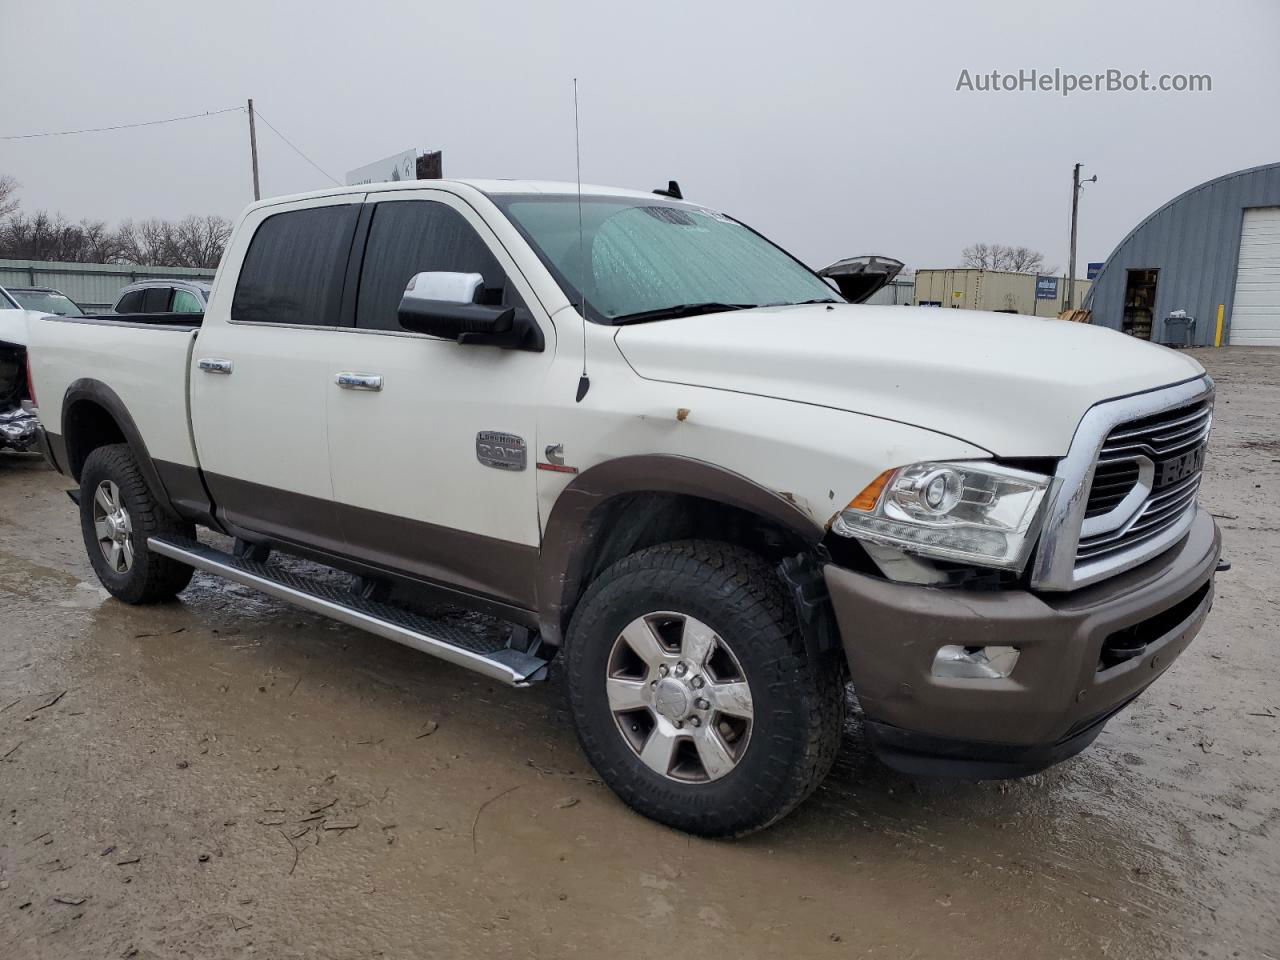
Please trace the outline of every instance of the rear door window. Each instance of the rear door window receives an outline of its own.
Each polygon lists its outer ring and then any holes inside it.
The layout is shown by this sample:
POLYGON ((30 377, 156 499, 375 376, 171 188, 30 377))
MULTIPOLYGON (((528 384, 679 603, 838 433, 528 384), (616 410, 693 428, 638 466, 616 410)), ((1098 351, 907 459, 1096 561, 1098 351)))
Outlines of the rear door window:
POLYGON ((175 313, 200 313, 204 310, 198 298, 192 293, 186 290, 175 289, 171 310, 175 313))
POLYGON ((133 290, 123 295, 114 308, 116 313, 125 314, 134 314, 142 312, 142 308, 143 290, 133 290))
POLYGON ((338 324, 345 271, 360 205, 346 204, 283 212, 266 218, 255 232, 241 269, 231 309, 231 320, 239 322, 329 326, 338 324))
POLYGON ((383 202, 375 205, 361 268, 355 326, 365 329, 401 330, 398 320, 398 308, 409 279, 420 272, 439 271, 481 274, 484 280, 486 302, 518 306, 522 304, 500 265, 483 240, 459 212, 442 203, 425 200, 383 202))
POLYGON ((142 304, 141 313, 159 313, 168 312, 173 289, 169 287, 150 287, 142 291, 142 304))

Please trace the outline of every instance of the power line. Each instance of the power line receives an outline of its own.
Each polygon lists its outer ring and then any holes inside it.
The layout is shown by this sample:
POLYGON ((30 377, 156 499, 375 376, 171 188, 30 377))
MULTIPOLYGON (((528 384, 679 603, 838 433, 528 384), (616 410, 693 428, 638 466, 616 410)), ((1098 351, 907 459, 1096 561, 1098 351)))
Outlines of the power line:
MULTIPOLYGON (((13 135, 0 136, 0 141, 6 141, 53 137, 128 129, 151 126, 215 116, 232 112, 243 112, 247 109, 241 105, 222 109, 168 118, 92 128, 13 135)), ((277 136, 306 162, 336 185, 341 187, 342 183, 318 165, 276 128, 260 111, 255 109, 255 113, 277 136)))
POLYGON ((259 109, 255 108, 255 113, 258 119, 262 120, 264 124, 310 165, 339 187, 343 184, 313 161, 277 129, 270 122, 262 113, 259 109))
POLYGON ((231 112, 243 111, 245 107, 235 106, 218 110, 199 113, 170 118, 100 127, 16 135, 0 136, 0 140, 18 140, 73 135, 77 134, 101 132, 157 125, 188 120, 215 116, 231 112))

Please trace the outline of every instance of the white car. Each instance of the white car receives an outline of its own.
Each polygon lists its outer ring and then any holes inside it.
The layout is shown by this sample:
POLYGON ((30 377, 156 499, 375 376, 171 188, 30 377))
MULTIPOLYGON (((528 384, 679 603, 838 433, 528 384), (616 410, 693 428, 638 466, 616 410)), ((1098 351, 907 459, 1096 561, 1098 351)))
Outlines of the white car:
POLYGON ((542 679, 559 656, 581 744, 603 778, 629 805, 662 822, 705 835, 735 835, 783 817, 822 781, 840 744, 847 680, 852 680, 877 755, 904 771, 998 778, 1035 771, 1084 749, 1108 719, 1164 671, 1198 632, 1212 601, 1220 535, 1196 499, 1212 410, 1213 384, 1194 359, 1102 328, 989 314, 850 305, 808 267, 725 213, 663 193, 519 181, 430 181, 350 187, 254 203, 239 219, 202 317, 41 319, 29 331, 34 386, 51 462, 80 483, 80 524, 96 574, 114 595, 131 604, 170 599, 201 568, 520 687, 542 679), (479 640, 388 597, 446 596, 511 624, 505 640, 479 640), (351 591, 301 579, 269 558, 270 551, 304 556, 356 575, 351 591), (197 541, 200 526, 236 537, 233 554, 197 541))
POLYGON ((7 290, 0 286, 0 450, 8 449, 24 452, 33 448, 37 444, 38 420, 29 408, 29 392, 27 383, 26 342, 29 314, 7 290))

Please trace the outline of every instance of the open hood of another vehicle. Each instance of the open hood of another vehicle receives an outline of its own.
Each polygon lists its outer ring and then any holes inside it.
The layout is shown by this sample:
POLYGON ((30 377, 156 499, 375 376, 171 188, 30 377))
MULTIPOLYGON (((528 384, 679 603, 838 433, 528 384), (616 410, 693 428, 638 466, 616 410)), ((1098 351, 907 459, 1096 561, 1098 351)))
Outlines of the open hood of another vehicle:
POLYGON ((879 290, 894 280, 905 266, 902 262, 892 258, 873 255, 867 255, 840 260, 818 271, 819 276, 830 279, 836 283, 842 295, 852 303, 863 303, 879 290))

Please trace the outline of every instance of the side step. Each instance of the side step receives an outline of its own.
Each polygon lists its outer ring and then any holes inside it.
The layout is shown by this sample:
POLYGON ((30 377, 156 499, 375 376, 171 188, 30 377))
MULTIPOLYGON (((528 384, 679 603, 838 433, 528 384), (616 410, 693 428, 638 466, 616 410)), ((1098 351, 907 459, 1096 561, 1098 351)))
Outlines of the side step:
POLYGON ((291 573, 274 566, 243 559, 189 539, 151 537, 148 541, 149 548, 157 553, 265 593, 318 614, 411 647, 513 686, 526 686, 547 678, 547 660, 484 638, 479 638, 445 621, 428 618, 386 603, 365 599, 352 592, 291 573))

